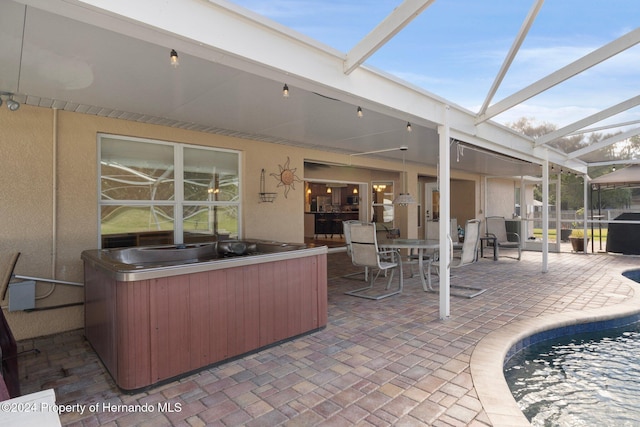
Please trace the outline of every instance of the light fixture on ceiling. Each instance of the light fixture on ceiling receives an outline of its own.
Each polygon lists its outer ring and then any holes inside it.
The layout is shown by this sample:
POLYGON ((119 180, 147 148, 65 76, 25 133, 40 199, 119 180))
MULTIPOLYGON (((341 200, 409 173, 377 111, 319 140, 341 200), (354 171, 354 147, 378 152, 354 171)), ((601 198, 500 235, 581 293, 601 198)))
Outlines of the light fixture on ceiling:
POLYGON ((412 130, 411 123, 409 122, 407 122, 406 128, 408 132, 411 132, 412 130))
POLYGON ((357 108, 357 116, 358 118, 362 118, 363 116, 363 111, 361 107, 359 105, 357 108))
POLYGON ((2 105, 3 99, 2 97, 6 97, 6 102, 7 108, 11 111, 15 111, 19 109, 20 108, 20 104, 19 102, 14 100, 13 98, 13 94, 11 93, 4 92, 0 92, 0 106, 2 105))
POLYGON ((287 84, 285 83, 283 87, 283 89, 282 93, 284 98, 289 98, 289 89, 287 84))
POLYGON ((11 98, 7 102, 7 108, 11 111, 15 111, 19 109, 20 108, 20 104, 16 101, 11 98))
POLYGON ((176 51, 177 50, 172 49, 170 53, 170 64, 175 68, 177 68, 179 65, 178 55, 176 51))
POLYGON ((393 204, 402 206, 406 206, 409 204, 415 204, 416 202, 414 198, 407 192, 406 187, 406 177, 405 156, 405 152, 408 148, 407 146, 403 146, 399 148, 401 149, 403 156, 403 161, 402 184, 402 192, 394 199, 393 204))

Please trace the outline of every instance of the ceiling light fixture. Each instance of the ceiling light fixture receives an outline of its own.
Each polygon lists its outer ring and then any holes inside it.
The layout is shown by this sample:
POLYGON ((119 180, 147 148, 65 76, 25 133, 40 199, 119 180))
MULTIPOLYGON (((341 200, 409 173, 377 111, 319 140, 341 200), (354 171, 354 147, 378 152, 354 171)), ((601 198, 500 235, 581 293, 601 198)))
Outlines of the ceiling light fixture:
POLYGON ((408 132, 412 132, 412 130, 411 123, 409 122, 407 122, 406 128, 408 132))
POLYGON ((21 104, 17 101, 13 99, 13 95, 12 93, 4 92, 0 92, 0 106, 2 105, 3 101, 7 100, 6 101, 7 108, 11 111, 15 111, 19 109, 21 104))
POLYGON ((16 101, 11 98, 7 101, 7 108, 11 111, 15 111, 19 109, 20 108, 20 104, 16 101))
POLYGON ((282 93, 284 98, 289 98, 289 89, 287 84, 284 84, 283 88, 283 92, 282 93))
POLYGON ((177 68, 179 65, 178 55, 176 51, 177 50, 172 49, 170 53, 170 64, 175 68, 177 68))
POLYGON ((357 116, 358 118, 362 118, 363 116, 363 111, 361 107, 359 105, 357 108, 357 116))
POLYGON ((406 179, 405 156, 405 152, 408 148, 407 146, 403 146, 399 148, 401 149, 403 156, 403 161, 402 184, 402 192, 393 200, 393 204, 401 206, 406 206, 409 204, 415 204, 416 202, 414 198, 407 192, 406 187, 406 179))

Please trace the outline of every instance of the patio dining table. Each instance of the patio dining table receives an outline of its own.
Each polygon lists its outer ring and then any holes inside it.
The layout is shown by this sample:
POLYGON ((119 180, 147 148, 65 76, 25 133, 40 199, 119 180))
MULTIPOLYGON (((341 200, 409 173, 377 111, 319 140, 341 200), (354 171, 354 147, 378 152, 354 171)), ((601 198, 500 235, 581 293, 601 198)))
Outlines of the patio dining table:
POLYGON ((378 247, 388 249, 416 249, 418 252, 418 262, 421 280, 424 291, 433 291, 433 289, 429 286, 425 277, 424 268, 424 254, 426 250, 434 250, 439 249, 439 240, 435 239, 386 239, 378 241, 378 247))

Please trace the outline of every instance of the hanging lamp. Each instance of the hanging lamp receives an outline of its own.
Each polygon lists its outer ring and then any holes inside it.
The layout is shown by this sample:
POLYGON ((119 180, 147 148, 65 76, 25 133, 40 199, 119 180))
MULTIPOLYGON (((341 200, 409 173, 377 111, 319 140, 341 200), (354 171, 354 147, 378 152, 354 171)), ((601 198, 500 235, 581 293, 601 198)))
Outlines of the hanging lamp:
POLYGON ((403 153, 403 165, 402 186, 402 190, 397 197, 393 200, 393 204, 401 206, 407 206, 408 204, 412 204, 416 203, 415 199, 407 192, 406 187, 406 179, 405 156, 405 152, 408 149, 405 145, 399 148, 403 153))

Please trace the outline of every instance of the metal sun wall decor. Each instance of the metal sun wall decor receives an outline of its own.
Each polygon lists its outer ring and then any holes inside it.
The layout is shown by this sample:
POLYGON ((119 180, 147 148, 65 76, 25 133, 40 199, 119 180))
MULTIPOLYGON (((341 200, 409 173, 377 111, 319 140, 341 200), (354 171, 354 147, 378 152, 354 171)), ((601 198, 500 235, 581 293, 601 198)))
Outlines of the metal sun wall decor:
POLYGON ((300 178, 295 175, 297 168, 290 168, 290 158, 287 156, 287 160, 284 166, 279 165, 280 170, 279 173, 274 173, 270 174, 278 181, 277 187, 284 187, 284 195, 287 199, 288 194, 291 189, 295 190, 294 182, 303 182, 300 178))

